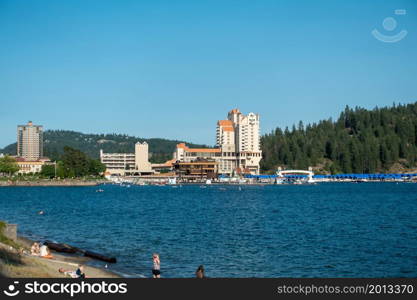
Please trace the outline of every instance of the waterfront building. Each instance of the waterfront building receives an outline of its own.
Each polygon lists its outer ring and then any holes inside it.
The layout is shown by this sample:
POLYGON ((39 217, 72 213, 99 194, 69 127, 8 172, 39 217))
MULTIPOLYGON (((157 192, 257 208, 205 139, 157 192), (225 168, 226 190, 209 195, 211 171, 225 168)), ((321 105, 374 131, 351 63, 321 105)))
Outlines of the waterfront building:
POLYGON ((43 126, 39 125, 34 125, 31 120, 25 125, 17 125, 17 156, 29 161, 35 161, 43 157, 43 126))
POLYGON ((106 173, 113 175, 120 175, 120 176, 124 175, 126 170, 133 170, 135 167, 135 153, 104 153, 102 149, 100 151, 100 160, 106 167, 106 173))
POLYGON ((174 159, 177 161, 186 162, 190 162, 199 159, 211 159, 215 160, 221 157, 221 149, 217 148, 190 148, 184 143, 179 143, 181 144, 177 144, 175 153, 174 154, 174 159))
POLYGON ((207 178, 217 178, 217 171, 218 163, 212 159, 199 159, 194 161, 182 162, 178 161, 174 163, 174 169, 177 175, 185 179, 187 178, 191 179, 202 178, 202 177, 207 178))
POLYGON ((54 164, 47 158, 40 158, 37 160, 26 160, 25 158, 19 157, 15 157, 16 161, 17 166, 18 165, 19 169, 18 174, 40 173, 42 169, 43 166, 49 164, 54 164))
POLYGON ((151 166, 152 170, 156 173, 157 173, 161 172, 166 174, 167 173, 173 170, 173 165, 176 161, 174 158, 163 163, 152 163, 151 166))
POLYGON ((103 150, 100 150, 100 160, 106 167, 106 174, 113 175, 121 176, 130 175, 137 175, 150 174, 154 173, 151 165, 149 161, 148 144, 145 142, 142 143, 138 142, 135 145, 135 153, 104 153, 103 150))
POLYGON ((259 174, 260 168, 259 164, 262 157, 262 152, 260 148, 260 128, 259 115, 252 113, 244 115, 237 109, 233 109, 228 114, 228 120, 218 120, 216 131, 216 148, 189 148, 183 143, 178 144, 174 153, 174 160, 182 162, 190 162, 198 160, 212 160, 217 163, 216 172, 219 174, 229 175, 238 174, 259 174))
MULTIPOLYGON (((246 170, 253 174, 259 174, 260 168, 259 164, 262 157, 262 152, 260 146, 260 119, 259 115, 251 112, 245 116, 237 109, 233 109, 228 114, 228 120, 219 121, 218 124, 222 122, 228 121, 232 123, 234 142, 233 144, 229 143, 227 139, 225 142, 221 139, 224 130, 217 130, 217 146, 228 151, 221 151, 224 152, 231 152, 228 157, 233 157, 235 162, 235 168, 238 172, 242 171, 246 172, 246 170)), ((223 173, 227 173, 230 172, 229 166, 226 165, 223 173)))
POLYGON ((180 175, 201 176, 212 176, 222 174, 230 176, 236 174, 259 174, 260 168, 259 164, 262 157, 262 152, 260 148, 260 128, 259 115, 254 113, 244 115, 237 109, 233 109, 228 114, 227 120, 220 120, 217 122, 216 135, 216 148, 190 148, 184 143, 178 143, 173 154, 173 159, 161 164, 153 164, 149 163, 148 143, 136 143, 135 148, 135 153, 104 153, 101 149, 100 154, 101 162, 106 165, 106 173, 110 175, 143 175, 154 174, 159 171, 169 171, 175 169, 176 173, 180 175))

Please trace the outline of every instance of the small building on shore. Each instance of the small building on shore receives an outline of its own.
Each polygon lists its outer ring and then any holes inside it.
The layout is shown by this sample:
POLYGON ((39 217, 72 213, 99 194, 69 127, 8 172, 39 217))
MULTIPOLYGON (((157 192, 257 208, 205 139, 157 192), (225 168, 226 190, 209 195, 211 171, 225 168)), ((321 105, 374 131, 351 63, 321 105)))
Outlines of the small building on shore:
POLYGON ((14 157, 19 168, 18 174, 31 174, 40 173, 42 170, 43 165, 53 164, 51 165, 55 164, 49 160, 51 159, 47 158, 40 158, 36 160, 28 160, 22 157, 14 157))
POLYGON ((174 168, 175 172, 179 177, 184 178, 194 179, 203 178, 217 178, 218 163, 214 160, 204 159, 198 159, 193 161, 185 162, 178 161, 174 163, 174 168))

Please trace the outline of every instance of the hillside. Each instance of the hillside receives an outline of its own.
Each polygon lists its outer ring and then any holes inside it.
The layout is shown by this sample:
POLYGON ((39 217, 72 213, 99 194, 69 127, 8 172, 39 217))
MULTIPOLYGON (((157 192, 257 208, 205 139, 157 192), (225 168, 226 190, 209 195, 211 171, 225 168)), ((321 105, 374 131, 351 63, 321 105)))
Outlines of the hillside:
POLYGON ((368 110, 358 107, 354 109, 347 107, 340 115, 336 121, 329 119, 305 126, 302 122, 290 129, 283 130, 279 128, 261 138, 264 159, 261 162, 261 166, 264 171, 272 172, 279 166, 304 169, 314 165, 316 171, 327 173, 364 173, 387 172, 398 172, 417 168, 417 103, 407 105, 393 105, 392 107, 376 108, 372 110, 368 110))
MULTIPOLYGON (((99 152, 101 148, 105 152, 118 152, 125 153, 134 152, 134 144, 139 141, 141 142, 145 141, 149 144, 150 158, 151 162, 164 162, 172 157, 176 144, 184 141, 171 140, 156 138, 145 139, 132 136, 117 134, 86 134, 78 132, 62 130, 48 130, 44 132, 44 155, 55 161, 63 152, 64 146, 69 146, 78 149, 82 151, 92 158, 99 158, 99 152)), ((0 150, 0 153, 16 155, 16 142, 0 150)), ((204 145, 199 145, 186 143, 192 147, 204 147, 204 145)))

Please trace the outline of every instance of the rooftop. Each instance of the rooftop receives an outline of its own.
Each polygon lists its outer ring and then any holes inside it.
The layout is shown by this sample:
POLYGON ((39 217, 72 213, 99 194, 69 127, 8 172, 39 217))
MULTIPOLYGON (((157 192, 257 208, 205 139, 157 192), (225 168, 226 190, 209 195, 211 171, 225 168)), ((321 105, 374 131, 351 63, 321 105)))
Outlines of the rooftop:
POLYGON ((239 114, 242 112, 238 111, 240 110, 236 108, 234 109, 233 109, 228 113, 233 114, 239 114))
POLYGON ((218 123, 219 126, 232 127, 233 127, 233 122, 230 120, 219 120, 218 123))

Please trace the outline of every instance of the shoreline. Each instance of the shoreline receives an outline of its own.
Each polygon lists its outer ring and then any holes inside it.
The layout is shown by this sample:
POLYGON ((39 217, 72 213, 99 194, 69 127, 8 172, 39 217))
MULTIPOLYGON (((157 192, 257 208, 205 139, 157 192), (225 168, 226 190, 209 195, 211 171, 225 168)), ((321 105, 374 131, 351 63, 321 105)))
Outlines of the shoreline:
POLYGON ((30 255, 30 247, 35 241, 23 235, 19 234, 16 242, 27 252, 22 254, 22 252, 6 244, 0 243, 0 277, 15 278, 25 278, 29 277, 36 278, 71 278, 58 271, 61 267, 67 270, 77 270, 79 263, 84 265, 85 272, 88 278, 123 278, 123 276, 114 271, 89 265, 89 262, 93 261, 93 259, 78 255, 68 255, 56 252, 52 250, 53 259, 47 259, 30 255))
POLYGON ((70 180, 64 179, 66 180, 47 180, 25 181, 0 181, 0 187, 16 187, 35 186, 56 187, 60 187, 83 186, 97 186, 104 183, 109 182, 105 180, 70 180))

